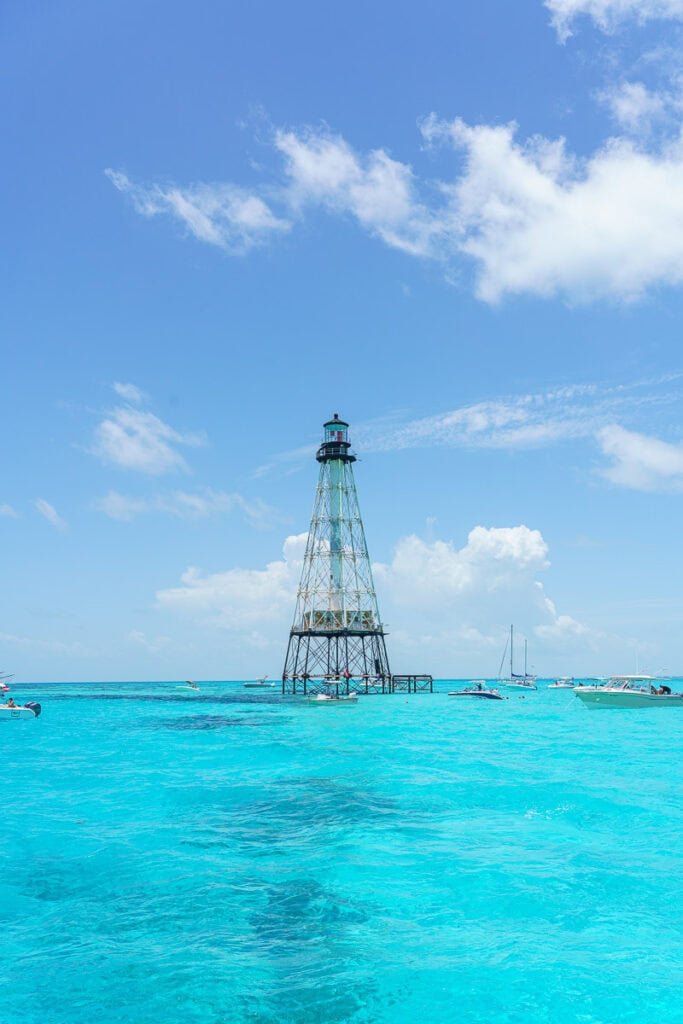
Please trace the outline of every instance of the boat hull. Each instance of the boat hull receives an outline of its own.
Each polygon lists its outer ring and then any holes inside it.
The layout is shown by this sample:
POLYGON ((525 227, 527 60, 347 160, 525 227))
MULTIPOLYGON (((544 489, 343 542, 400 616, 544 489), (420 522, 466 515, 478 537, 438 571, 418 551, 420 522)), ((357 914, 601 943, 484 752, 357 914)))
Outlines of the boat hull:
POLYGON ((0 720, 30 719, 38 717, 32 708, 24 707, 18 707, 10 708, 6 706, 0 706, 0 720))
POLYGON ((481 700, 504 700, 505 698, 497 692, 487 691, 466 691, 449 692, 448 697, 458 697, 473 698, 481 700))
POLYGON ((665 694, 661 695, 638 691, 595 689, 575 688, 575 695, 589 708, 652 708, 675 707, 683 708, 683 694, 665 694))
POLYGON ((322 694, 311 695, 306 697, 307 702, 314 706, 324 706, 344 704, 355 704, 359 701, 356 693, 351 693, 337 696, 322 694))

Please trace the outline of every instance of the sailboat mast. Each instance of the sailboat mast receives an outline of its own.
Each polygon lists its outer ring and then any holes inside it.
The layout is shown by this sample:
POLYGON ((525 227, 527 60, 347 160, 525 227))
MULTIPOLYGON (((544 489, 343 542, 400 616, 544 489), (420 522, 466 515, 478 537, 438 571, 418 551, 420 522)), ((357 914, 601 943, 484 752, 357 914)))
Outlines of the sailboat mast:
POLYGON ((524 672, 525 678, 527 675, 527 640, 525 637, 524 650, 524 672))
POLYGON ((511 625, 510 630, 510 678, 513 679, 513 625, 511 625))
POLYGON ((502 678, 503 667, 507 653, 508 645, 509 642, 506 638, 506 643, 497 674, 497 678, 500 679, 502 678))

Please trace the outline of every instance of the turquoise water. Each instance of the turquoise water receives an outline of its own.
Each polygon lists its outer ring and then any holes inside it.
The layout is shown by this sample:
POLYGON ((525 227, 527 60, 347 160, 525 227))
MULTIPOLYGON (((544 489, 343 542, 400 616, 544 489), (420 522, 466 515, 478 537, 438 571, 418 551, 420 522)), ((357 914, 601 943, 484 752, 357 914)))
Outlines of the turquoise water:
POLYGON ((546 691, 482 705, 437 694, 364 697, 356 706, 311 706, 280 698, 277 690, 249 691, 237 683, 202 684, 200 695, 187 695, 168 684, 14 686, 14 696, 43 703, 40 720, 0 723, 3 773, 0 1004, 1 1024, 229 1024, 242 1021, 275 1024, 465 1022, 493 1024, 629 1022, 671 1024, 683 1021, 683 797, 679 780, 683 715, 674 711, 587 710, 570 691, 546 691))

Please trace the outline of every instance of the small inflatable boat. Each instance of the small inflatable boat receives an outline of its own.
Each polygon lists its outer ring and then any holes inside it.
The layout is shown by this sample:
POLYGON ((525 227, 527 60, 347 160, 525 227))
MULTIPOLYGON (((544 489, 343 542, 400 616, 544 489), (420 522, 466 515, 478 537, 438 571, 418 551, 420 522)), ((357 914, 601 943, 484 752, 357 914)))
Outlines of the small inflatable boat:
POLYGON ((41 704, 33 702, 29 702, 23 706, 17 705, 13 706, 6 704, 0 704, 0 720, 11 719, 24 719, 37 718, 41 713, 41 704))

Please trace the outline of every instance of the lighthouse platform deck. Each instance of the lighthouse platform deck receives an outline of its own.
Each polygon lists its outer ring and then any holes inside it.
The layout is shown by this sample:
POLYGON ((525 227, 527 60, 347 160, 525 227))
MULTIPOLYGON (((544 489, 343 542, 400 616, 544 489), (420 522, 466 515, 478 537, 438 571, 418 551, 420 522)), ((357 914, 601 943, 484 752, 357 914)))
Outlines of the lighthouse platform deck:
POLYGON ((353 693, 368 695, 374 694, 413 693, 433 693, 433 677, 429 675, 397 675, 348 677, 342 674, 319 677, 302 676, 284 677, 282 681, 282 695, 304 695, 327 694, 341 696, 353 693))
POLYGON ((430 675, 394 675, 392 678, 392 692, 422 693, 426 692, 433 693, 433 677, 430 675))

